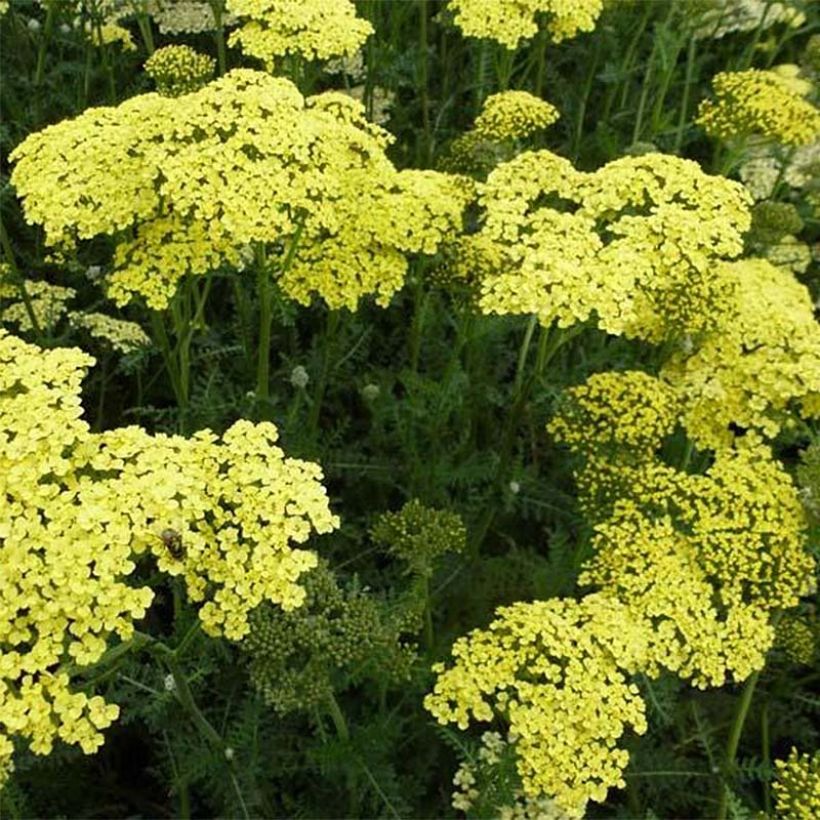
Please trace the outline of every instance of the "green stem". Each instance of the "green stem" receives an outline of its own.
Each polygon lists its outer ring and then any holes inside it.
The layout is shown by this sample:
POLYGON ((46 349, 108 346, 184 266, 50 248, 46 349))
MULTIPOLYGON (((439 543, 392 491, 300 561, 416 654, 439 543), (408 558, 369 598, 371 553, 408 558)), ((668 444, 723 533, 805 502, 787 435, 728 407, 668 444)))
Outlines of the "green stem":
MULTIPOLYGON (((768 699, 763 705, 761 712, 761 750, 762 760, 765 766, 769 767, 771 764, 771 749, 770 736, 769 713, 769 704, 768 699)), ((767 817, 772 817, 771 788, 769 778, 763 781, 764 803, 764 810, 767 817)))
POLYGON ((538 323, 538 318, 534 315, 530 317, 519 351, 513 388, 513 392, 514 400, 520 393, 522 388, 525 370, 526 362, 533 335, 538 323))
POLYGON ((720 792, 716 816, 717 820, 726 820, 728 810, 729 790, 728 781, 732 776, 739 744, 752 701, 755 689, 761 673, 755 672, 747 679, 739 700, 727 742, 723 767, 723 774, 720 785, 720 792))
POLYGON ((225 74, 227 70, 226 44, 225 40, 223 18, 223 5, 222 0, 211 0, 210 4, 214 18, 215 28, 215 38, 217 47, 218 69, 218 73, 220 76, 225 74))
POLYGON ((338 737, 342 740, 346 742, 350 740, 350 734, 348 725, 346 720, 332 691, 329 695, 327 703, 327 710, 336 730, 338 737))
POLYGON ((48 0, 46 18, 43 34, 38 50, 38 54, 34 85, 39 88, 42 84, 44 78, 46 53, 50 44, 53 29, 56 4, 55 0, 48 0))
POLYGON ((425 168, 430 160, 432 147, 430 123, 430 109, 428 84, 429 78, 428 61, 429 57, 428 38, 428 16, 430 4, 425 0, 419 0, 418 6, 419 16, 419 37, 420 55, 418 65, 419 80, 418 78, 422 117, 423 141, 421 153, 422 164, 425 168))
POLYGON ((149 16, 142 10, 137 16, 137 23, 149 58, 154 53, 155 49, 154 39, 149 16))
POLYGON ((417 372, 419 362, 423 327, 429 294, 424 288, 424 282, 421 270, 418 270, 413 295, 413 316, 410 337, 410 367, 413 373, 417 372))
POLYGON ((0 216, 0 241, 6 262, 11 270, 19 289, 21 299, 33 329, 38 339, 43 339, 43 332, 33 308, 30 296, 25 286, 25 280, 16 262, 13 249, 9 238, 1 214, 0 216))
POLYGON ((687 52, 687 58, 685 76, 685 82, 679 115, 677 132, 673 148, 673 153, 679 153, 682 147, 685 128, 688 118, 688 112, 690 93, 694 71, 696 48, 697 42, 694 36, 690 37, 687 52))
POLYGON ((316 439, 322 406, 327 387, 332 356, 335 348, 336 339, 341 319, 341 314, 339 310, 330 309, 328 312, 326 329, 323 347, 322 369, 320 374, 310 410, 308 422, 308 429, 311 439, 316 439))

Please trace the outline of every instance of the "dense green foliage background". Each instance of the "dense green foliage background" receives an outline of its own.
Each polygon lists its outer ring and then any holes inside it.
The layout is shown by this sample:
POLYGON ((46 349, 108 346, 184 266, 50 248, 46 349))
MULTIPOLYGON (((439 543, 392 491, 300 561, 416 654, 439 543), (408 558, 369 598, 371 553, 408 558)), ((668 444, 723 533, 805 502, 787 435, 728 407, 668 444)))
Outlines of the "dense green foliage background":
MULTIPOLYGON (((480 317, 459 285, 443 285, 418 263, 404 289, 385 310, 368 303, 355 313, 278 303, 274 326, 271 397, 263 404, 252 394, 255 376, 230 304, 234 296, 227 276, 214 282, 214 292, 189 341, 192 383, 188 402, 178 402, 157 349, 123 357, 97 350, 98 364, 85 384, 85 411, 96 430, 137 423, 153 431, 223 430, 238 417, 273 419, 288 454, 320 462, 342 528, 314 544, 324 561, 301 626, 263 608, 258 626, 287 656, 272 658, 274 694, 254 687, 252 651, 190 631, 197 617, 180 587, 167 580, 154 581, 159 597, 142 629, 173 647, 187 641, 178 656, 193 698, 221 739, 217 744, 190 719, 163 667, 151 652, 131 652, 93 673, 107 699, 122 704, 122 716, 95 757, 64 747, 45 759, 20 753, 16 773, 0 797, 0 809, 8 817, 332 816, 451 817, 452 775, 476 739, 437 727, 421 703, 432 682, 431 662, 445 658, 454 638, 488 622, 498 604, 572 594, 590 535, 577 509, 569 458, 544 432, 561 390, 598 371, 630 367, 654 370, 658 353, 587 327, 557 350, 543 376, 526 375, 523 391, 514 385, 526 318, 480 317), (459 515, 466 528, 466 548, 456 553, 448 543, 421 566, 408 565, 379 516, 412 500, 459 515), (291 697, 276 689, 286 674, 297 675, 291 697), (307 385, 292 375, 297 366, 307 371, 307 385)), ((357 5, 377 31, 365 47, 367 96, 377 87, 396 94, 388 128, 397 138, 389 154, 399 167, 441 167, 452 141, 469 127, 485 95, 502 87, 538 90, 562 112, 557 124, 535 140, 586 170, 650 144, 715 169, 726 159, 691 121, 716 72, 799 61, 820 20, 820 9, 809 3, 807 22, 698 41, 692 33, 699 3, 679 0, 609 3, 595 31, 556 46, 539 37, 512 54, 489 42, 468 41, 448 21, 441 1, 362 0, 357 5)), ((671 678, 642 683, 650 708, 649 734, 632 740, 628 786, 590 814, 603 817, 709 817, 722 783, 731 785, 730 816, 740 818, 771 809, 772 761, 793 746, 818 748, 818 672, 775 651, 758 687, 733 770, 723 766, 724 749, 738 694, 730 688, 700 693, 671 678)), ((27 135, 94 105, 111 104, 153 88, 141 67, 147 51, 135 25, 136 52, 90 45, 60 10, 47 26, 45 9, 30 2, 15 2, 0 23, 0 148, 4 157, 27 135)), ((68 271, 50 264, 40 231, 25 224, 4 164, 0 184, 4 253, 31 275, 77 288, 81 305, 93 306, 102 300, 81 259, 68 271)), ((778 453, 793 467, 817 431, 804 427, 781 440, 778 453)), ((307 65, 299 77, 304 93, 340 85, 337 79, 307 65)), ((820 242, 820 223, 798 202, 803 218, 802 241, 820 242)), ((173 38, 216 56, 214 37, 199 35, 173 38)), ((122 314, 150 328, 150 311, 132 305, 122 314)), ((417 521, 424 544, 440 518, 417 521)), ((36 340, 45 346, 79 343, 66 335, 36 340)), ((811 268, 803 280, 817 293, 817 272, 811 268)), ((228 66, 243 64, 239 53, 228 51, 228 66)), ((511 772, 499 791, 515 787, 511 772)))

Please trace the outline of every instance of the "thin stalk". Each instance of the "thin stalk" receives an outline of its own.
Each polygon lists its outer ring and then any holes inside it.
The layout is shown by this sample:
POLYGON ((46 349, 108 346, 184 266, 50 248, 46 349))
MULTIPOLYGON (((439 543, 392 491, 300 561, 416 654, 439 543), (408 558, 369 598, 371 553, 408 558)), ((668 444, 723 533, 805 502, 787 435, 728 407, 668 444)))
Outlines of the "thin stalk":
POLYGON ((542 96, 544 80, 546 59, 547 32, 542 29, 537 35, 535 44, 536 54, 536 70, 534 86, 534 94, 539 97, 542 96))
POLYGON ((685 74, 685 82, 679 115, 677 132, 673 148, 673 153, 679 153, 682 146, 684 133, 688 115, 688 111, 690 92, 694 71, 697 41, 693 35, 689 41, 687 49, 687 58, 685 74))
POLYGON ((324 353, 322 363, 322 369, 317 383, 317 387, 313 398, 308 421, 308 428, 311 438, 315 438, 318 431, 318 426, 323 402, 327 387, 330 370, 331 359, 334 351, 337 335, 341 319, 340 311, 331 309, 328 313, 324 344, 324 353))
POLYGON ((13 249, 6 230, 2 215, 0 215, 0 241, 6 262, 9 266, 11 270, 19 289, 21 299, 32 327, 38 339, 43 337, 43 332, 33 308, 30 296, 25 287, 25 280, 16 262, 13 249))
POLYGON ((211 0, 210 4, 214 18, 215 28, 215 38, 217 47, 218 73, 220 76, 225 74, 227 70, 227 66, 226 45, 224 32, 223 13, 223 4, 222 0, 211 0))
POLYGON ((428 81, 429 68, 428 63, 429 56, 428 39, 428 21, 429 5, 427 0, 419 0, 418 4, 419 20, 419 37, 420 55, 418 63, 418 78, 422 118, 423 140, 421 154, 422 163, 425 167, 430 161, 431 146, 430 109, 428 81))
POLYGON ((419 363, 422 335, 427 305, 429 298, 429 292, 424 289, 423 278, 419 270, 413 293, 413 315, 410 336, 410 367, 413 373, 417 372, 419 363))
MULTIPOLYGON (((259 245, 256 250, 257 280, 259 304, 259 346, 257 357, 256 395, 259 402, 267 402, 269 398, 270 366, 270 352, 274 298, 275 294, 270 270, 267 261, 264 246, 259 245)), ((280 275, 286 274, 292 264, 301 236, 305 221, 303 217, 297 224, 280 271, 280 275)))
POLYGON ((733 722, 731 726, 726 748, 723 769, 723 776, 720 783, 720 792, 718 800, 718 809, 716 815, 717 820, 726 820, 728 811, 729 789, 727 781, 731 776, 734 768, 738 747, 753 698, 754 692, 761 673, 755 672, 747 679, 738 702, 733 722))
POLYGON ((513 388, 513 394, 515 398, 520 394, 523 382, 526 362, 533 335, 538 323, 537 317, 534 315, 530 317, 519 351, 513 388))
POLYGON ((333 723, 339 738, 346 742, 350 740, 350 734, 348 725, 343 713, 333 693, 331 692, 326 703, 328 713, 333 723))
POLYGON ((46 19, 40 44, 38 49, 38 53, 34 84, 38 88, 42 85, 44 78, 46 53, 50 44, 53 29, 56 5, 55 0, 48 0, 47 5, 46 19))
POLYGON ((155 47, 150 19, 144 9, 138 13, 136 18, 142 39, 149 57, 154 53, 155 47))
MULTIPOLYGON (((764 765, 768 767, 771 763, 771 748, 770 735, 769 712, 769 703, 768 699, 763 705, 761 713, 761 755, 764 765)), ((764 810, 767 817, 772 816, 771 786, 767 778, 763 783, 764 803, 764 810)))
POLYGON ((583 133, 583 126, 589 97, 597 68, 600 49, 596 48, 585 81, 577 115, 573 137, 573 142, 571 152, 573 157, 577 160, 583 133))

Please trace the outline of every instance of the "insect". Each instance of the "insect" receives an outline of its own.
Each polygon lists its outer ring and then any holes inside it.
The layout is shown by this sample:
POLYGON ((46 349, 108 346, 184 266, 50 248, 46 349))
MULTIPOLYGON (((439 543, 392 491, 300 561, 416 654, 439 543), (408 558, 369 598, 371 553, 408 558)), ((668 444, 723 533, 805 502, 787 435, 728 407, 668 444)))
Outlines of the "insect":
POLYGON ((184 547, 180 533, 173 529, 167 528, 160 533, 160 537, 164 545, 170 554, 175 560, 179 560, 183 558, 185 554, 184 547))

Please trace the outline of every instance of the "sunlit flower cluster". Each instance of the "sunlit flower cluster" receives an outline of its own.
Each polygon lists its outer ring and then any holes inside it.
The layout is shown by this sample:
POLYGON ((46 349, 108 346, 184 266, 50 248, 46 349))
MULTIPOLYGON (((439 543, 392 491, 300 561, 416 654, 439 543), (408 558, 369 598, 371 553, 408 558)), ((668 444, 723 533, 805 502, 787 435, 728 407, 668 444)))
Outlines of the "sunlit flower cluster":
POLYGON ((217 65, 213 58, 199 53, 190 47, 182 45, 172 45, 157 49, 145 63, 146 73, 153 79, 160 94, 174 97, 197 90, 207 84, 213 77, 217 65))
POLYGON ((625 786, 622 775, 630 755, 616 746, 628 727, 641 734, 646 728, 643 700, 628 675, 644 663, 647 646, 645 630, 626 607, 608 595, 590 595, 579 602, 565 598, 501 607, 489 627, 457 640, 452 649, 454 663, 449 669, 436 663, 437 681, 424 704, 440 722, 466 727, 473 721, 491 721, 497 712, 507 720, 515 740, 518 771, 527 795, 544 795, 554 798, 560 809, 573 817, 583 817, 588 800, 603 802, 610 787, 625 786))
POLYGON ((90 754, 103 742, 99 731, 116 718, 118 708, 70 689, 68 666, 87 667, 100 659, 114 635, 125 641, 133 635, 133 621, 142 618, 154 594, 148 587, 131 587, 126 581, 135 568, 135 556, 150 551, 161 570, 184 577, 190 598, 200 603, 200 618, 206 633, 238 639, 248 633, 248 614, 264 600, 292 610, 303 602, 305 593, 298 579, 318 562, 314 552, 297 548, 315 532, 327 532, 339 524, 330 511, 317 464, 286 458, 276 443, 276 428, 270 423, 237 422, 219 438, 206 429, 188 439, 177 436, 151 435, 134 426, 93 435, 81 417, 80 380, 94 360, 74 348, 43 351, 0 330, 0 491, 6 501, 0 509, 0 648, 0 753, 10 753, 9 735, 29 738, 33 752, 47 754, 56 739, 78 744, 90 754))
POLYGON ((785 145, 805 145, 815 141, 820 133, 820 110, 795 90, 789 79, 773 71, 750 69, 737 72, 722 72, 713 78, 714 99, 703 100, 698 111, 697 122, 712 136, 722 140, 741 139, 753 136, 763 136, 785 145))
POLYGON ((614 160, 593 173, 577 171, 569 161, 547 151, 530 151, 495 168, 479 191, 484 213, 480 231, 465 238, 460 247, 470 257, 480 279, 482 311, 489 313, 535 314, 543 325, 565 327, 592 319, 605 331, 656 341, 677 334, 695 334, 713 327, 732 295, 713 271, 716 261, 737 256, 743 249, 742 235, 750 225, 749 197, 741 185, 721 177, 705 175, 696 162, 656 153, 614 160))
POLYGON ((580 32, 592 32, 603 7, 603 0, 497 0, 490 2, 483 0, 450 0, 448 7, 454 18, 455 23, 466 36, 496 40, 509 49, 516 49, 521 42, 536 35, 538 31, 538 15, 546 15, 546 29, 551 39, 557 42, 574 37, 580 32))
POLYGON ((30 222, 44 225, 49 244, 70 247, 100 234, 113 234, 118 241, 108 282, 108 294, 122 305, 138 293, 154 309, 166 306, 182 276, 204 274, 223 265, 240 266, 247 246, 267 247, 265 266, 291 297, 304 302, 317 293, 332 307, 355 306, 361 297, 374 292, 382 304, 402 285, 408 253, 430 253, 461 226, 461 211, 474 194, 464 181, 431 171, 396 171, 383 152, 390 135, 367 121, 361 105, 339 91, 304 99, 289 81, 249 70, 235 70, 198 91, 172 100, 153 93, 134 97, 115 108, 95 108, 28 137, 11 155, 16 164, 12 177, 30 222))
POLYGON ((229 44, 239 46, 245 53, 262 61, 271 70, 278 59, 286 55, 300 55, 310 60, 352 55, 360 48, 373 29, 371 23, 356 16, 356 8, 351 0, 273 0, 227 0, 227 9, 241 19, 241 26, 230 35, 229 44))

